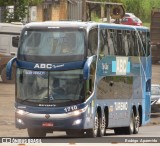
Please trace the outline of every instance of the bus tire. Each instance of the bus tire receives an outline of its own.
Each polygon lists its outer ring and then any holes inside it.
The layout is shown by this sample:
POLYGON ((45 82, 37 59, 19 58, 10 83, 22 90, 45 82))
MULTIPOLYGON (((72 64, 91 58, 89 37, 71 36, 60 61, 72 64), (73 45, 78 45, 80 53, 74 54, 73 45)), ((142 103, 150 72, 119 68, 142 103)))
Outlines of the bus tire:
POLYGON ((98 134, 99 137, 105 136, 104 135, 106 128, 105 129, 106 125, 105 115, 101 115, 103 116, 99 117, 98 121, 99 120, 98 134))
POLYGON ((46 137, 46 133, 45 130, 41 129, 28 128, 27 130, 29 138, 30 137, 46 137))
POLYGON ((134 120, 135 122, 134 118, 135 120, 134 115, 133 109, 130 116, 130 124, 127 128, 126 126, 124 130, 125 134, 133 134, 134 132, 134 127, 135 123, 134 120))
POLYGON ((70 137, 84 137, 84 131, 82 130, 78 130, 75 129, 71 130, 66 130, 66 135, 70 137))
POLYGON ((96 114, 94 118, 94 124, 92 129, 89 129, 85 132, 87 133, 87 137, 94 138, 98 136, 99 120, 98 118, 98 114, 96 111, 96 114))
POLYGON ((133 134, 137 134, 139 132, 140 122, 139 112, 137 112, 137 116, 135 113, 134 120, 134 130, 133 134))
POLYGON ((1 74, 1 78, 3 83, 7 83, 11 84, 15 83, 15 68, 13 66, 12 71, 12 80, 7 80, 6 77, 6 68, 5 66, 2 70, 1 74))

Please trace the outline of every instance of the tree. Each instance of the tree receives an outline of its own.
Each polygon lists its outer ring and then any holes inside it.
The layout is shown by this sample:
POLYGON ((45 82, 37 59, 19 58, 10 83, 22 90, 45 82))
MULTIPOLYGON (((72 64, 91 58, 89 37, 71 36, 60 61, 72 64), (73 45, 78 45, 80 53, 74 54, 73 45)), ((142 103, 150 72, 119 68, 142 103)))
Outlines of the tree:
POLYGON ((152 7, 159 7, 160 5, 160 0, 122 0, 122 1, 125 6, 127 12, 131 12, 135 14, 138 17, 144 22, 150 22, 151 12, 152 7))
POLYGON ((152 7, 159 7, 160 5, 160 0, 91 0, 93 1, 108 2, 114 2, 123 3, 123 5, 125 9, 126 13, 127 12, 133 13, 138 17, 144 22, 150 22, 151 18, 151 11, 152 7))
POLYGON ((30 6, 39 4, 43 2, 43 0, 7 0, 3 1, 5 0, 0 0, 0 6, 5 8, 4 14, 5 16, 5 22, 11 22, 16 21, 14 22, 19 22, 23 21, 23 20, 26 16, 27 13, 28 15, 28 7, 30 6), (7 6, 12 6, 10 5, 14 6, 14 13, 9 11, 9 9, 7 9, 7 6))

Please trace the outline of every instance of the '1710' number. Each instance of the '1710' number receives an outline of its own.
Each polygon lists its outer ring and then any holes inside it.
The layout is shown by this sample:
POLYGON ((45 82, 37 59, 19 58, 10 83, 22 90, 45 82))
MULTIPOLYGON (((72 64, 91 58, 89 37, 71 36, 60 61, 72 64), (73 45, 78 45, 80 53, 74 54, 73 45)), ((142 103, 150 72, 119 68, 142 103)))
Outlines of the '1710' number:
POLYGON ((77 110, 77 106, 75 105, 73 106, 71 106, 64 108, 65 112, 70 112, 76 110, 77 110))

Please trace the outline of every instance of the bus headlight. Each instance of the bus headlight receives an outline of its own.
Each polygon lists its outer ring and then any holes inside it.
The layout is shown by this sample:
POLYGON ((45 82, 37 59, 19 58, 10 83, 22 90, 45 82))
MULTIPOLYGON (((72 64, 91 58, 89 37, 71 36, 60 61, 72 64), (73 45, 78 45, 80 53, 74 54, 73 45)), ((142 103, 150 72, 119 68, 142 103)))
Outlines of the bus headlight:
POLYGON ((74 116, 77 116, 83 113, 87 110, 88 106, 88 105, 82 109, 76 110, 70 113, 74 116))
POLYGON ((81 111, 79 110, 75 111, 73 113, 74 116, 77 116, 81 114, 81 111))
POLYGON ((20 115, 24 115, 28 113, 27 112, 23 110, 19 109, 18 110, 17 108, 16 113, 20 115))

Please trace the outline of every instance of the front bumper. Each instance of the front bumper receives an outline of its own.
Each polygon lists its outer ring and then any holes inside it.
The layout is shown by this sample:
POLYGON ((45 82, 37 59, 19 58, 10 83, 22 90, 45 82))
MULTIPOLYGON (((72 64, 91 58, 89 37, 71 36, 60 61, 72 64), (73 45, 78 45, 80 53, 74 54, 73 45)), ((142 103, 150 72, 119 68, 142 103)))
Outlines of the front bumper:
POLYGON ((81 113, 77 111, 68 113, 60 114, 48 114, 30 113, 26 112, 22 110, 16 110, 15 117, 16 128, 22 129, 29 128, 42 128, 55 130, 59 130, 61 131, 69 129, 84 129, 85 118, 85 111, 81 111, 81 113))

